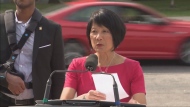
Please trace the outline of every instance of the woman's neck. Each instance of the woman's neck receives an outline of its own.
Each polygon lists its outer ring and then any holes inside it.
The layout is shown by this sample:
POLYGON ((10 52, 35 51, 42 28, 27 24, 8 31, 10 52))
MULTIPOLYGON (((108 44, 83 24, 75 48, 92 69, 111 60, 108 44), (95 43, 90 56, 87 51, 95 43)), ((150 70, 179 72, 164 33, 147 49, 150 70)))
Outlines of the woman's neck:
POLYGON ((114 62, 115 56, 116 58, 116 53, 114 52, 111 52, 107 53, 96 53, 96 54, 98 57, 98 66, 105 67, 112 65, 114 62))

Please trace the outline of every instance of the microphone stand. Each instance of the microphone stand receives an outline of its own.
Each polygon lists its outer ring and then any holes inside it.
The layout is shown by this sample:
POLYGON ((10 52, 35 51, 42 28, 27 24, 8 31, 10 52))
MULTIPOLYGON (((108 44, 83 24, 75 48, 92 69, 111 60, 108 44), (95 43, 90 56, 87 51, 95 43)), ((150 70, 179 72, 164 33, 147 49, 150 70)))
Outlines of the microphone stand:
POLYGON ((119 96, 118 87, 116 82, 114 76, 110 74, 112 76, 113 80, 113 89, 114 93, 115 103, 116 107, 120 107, 120 101, 119 96))
POLYGON ((47 81, 45 91, 43 100, 43 104, 47 104, 48 102, 50 90, 51 89, 52 79, 51 79, 53 74, 56 72, 60 72, 58 71, 53 71, 50 75, 47 81))
MULTIPOLYGON (((87 58, 85 63, 86 71, 80 71, 83 72, 91 71, 91 72, 95 70, 97 66, 98 62, 98 58, 95 54, 91 54, 91 56, 90 54, 88 58, 87 58)), ((61 70, 56 70, 52 72, 49 77, 47 81, 45 91, 43 100, 43 104, 47 104, 48 103, 49 95, 51 87, 52 81, 51 79, 53 74, 57 72, 73 72, 75 71, 61 70)))
POLYGON ((103 74, 110 75, 113 79, 113 86, 114 96, 115 102, 115 106, 111 106, 114 107, 121 107, 120 103, 119 94, 118 87, 114 77, 112 74, 104 73, 106 72, 101 72, 101 74, 103 74))
POLYGON ((56 70, 52 72, 49 77, 47 81, 44 95, 43 100, 42 99, 43 104, 48 104, 48 101, 51 87, 52 83, 52 78, 53 74, 57 73, 70 72, 87 72, 87 70, 85 71, 76 71, 62 70, 56 70))

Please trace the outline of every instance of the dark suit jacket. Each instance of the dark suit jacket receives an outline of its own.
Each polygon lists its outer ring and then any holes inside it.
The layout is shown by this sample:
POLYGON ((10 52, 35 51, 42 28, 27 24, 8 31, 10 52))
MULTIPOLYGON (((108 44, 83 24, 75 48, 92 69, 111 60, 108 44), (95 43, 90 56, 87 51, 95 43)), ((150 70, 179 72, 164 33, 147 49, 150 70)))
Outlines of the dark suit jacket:
MULTIPOLYGON (((55 70, 61 70, 65 69, 63 51, 63 43, 61 26, 49 20, 44 17, 42 17, 41 21, 40 21, 35 30, 33 53, 32 76, 33 87, 34 95, 35 100, 42 100, 44 95, 44 92, 47 80, 49 77, 51 72, 55 70), (43 46, 51 44, 50 46, 42 48, 38 48, 42 46, 43 46)), ((0 62, 1 64, 5 62, 10 56, 10 52, 11 52, 8 42, 7 37, 4 26, 4 22, 2 18, 0 20, 0 28, 1 26, 0 35, 0 53, 1 57, 0 62)), ((60 97, 61 91, 62 91, 65 77, 65 73, 55 73, 52 78, 52 83, 50 97, 49 99, 57 99, 60 97)), ((1 79, 1 84, 7 81, 2 80, 1 79)))

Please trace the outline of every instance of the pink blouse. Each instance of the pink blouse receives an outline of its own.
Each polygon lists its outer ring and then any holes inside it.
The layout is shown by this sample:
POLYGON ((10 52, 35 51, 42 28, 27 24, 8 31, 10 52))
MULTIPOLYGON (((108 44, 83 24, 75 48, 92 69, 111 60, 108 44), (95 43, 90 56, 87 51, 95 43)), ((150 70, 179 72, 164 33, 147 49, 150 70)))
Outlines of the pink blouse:
MULTIPOLYGON (((119 100, 122 102, 128 102, 134 94, 139 93, 146 93, 145 90, 145 85, 143 72, 139 62, 131 59, 126 58, 124 62, 124 63, 112 66, 109 67, 107 72, 110 73, 117 73, 122 86, 123 86, 124 89, 129 96, 129 97, 119 100)), ((95 87, 92 76, 91 77, 92 73, 90 72, 68 72, 67 71, 66 76, 64 87, 70 87, 75 89, 77 93, 77 96, 81 95, 85 93, 88 93, 89 90, 96 90, 95 87)), ((84 71, 86 70, 84 65, 86 60, 86 57, 79 57, 81 58, 77 58, 73 59, 73 60, 69 66, 68 70, 79 70, 84 71)), ((99 70, 98 66, 95 72, 100 72, 100 68, 99 70)), ((105 67, 101 67, 102 70, 104 70, 107 68, 105 67)), ((103 82, 102 83, 103 85, 103 82)))

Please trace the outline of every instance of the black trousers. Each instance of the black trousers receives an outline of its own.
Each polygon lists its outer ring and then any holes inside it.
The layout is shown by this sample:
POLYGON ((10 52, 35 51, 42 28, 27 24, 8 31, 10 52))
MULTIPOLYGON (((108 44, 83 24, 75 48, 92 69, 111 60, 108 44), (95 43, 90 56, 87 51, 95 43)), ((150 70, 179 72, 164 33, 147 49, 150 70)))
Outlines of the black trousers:
MULTIPOLYGON (((4 107, 15 106, 19 106, 14 103, 10 101, 12 100, 8 100, 8 97, 7 99, 8 96, 6 96, 0 92, 0 107, 4 107)), ((28 105, 19 105, 22 106, 30 106, 28 105)), ((31 105, 31 106, 36 104, 34 103, 29 105, 31 105)))
POLYGON ((3 107, 14 106, 15 104, 9 101, 8 101, 0 96, 0 107, 3 107))

